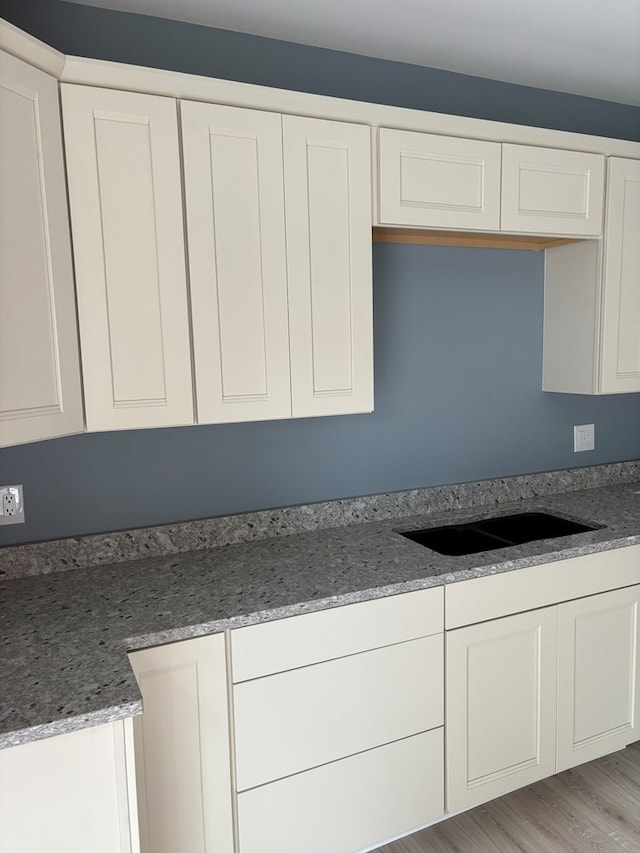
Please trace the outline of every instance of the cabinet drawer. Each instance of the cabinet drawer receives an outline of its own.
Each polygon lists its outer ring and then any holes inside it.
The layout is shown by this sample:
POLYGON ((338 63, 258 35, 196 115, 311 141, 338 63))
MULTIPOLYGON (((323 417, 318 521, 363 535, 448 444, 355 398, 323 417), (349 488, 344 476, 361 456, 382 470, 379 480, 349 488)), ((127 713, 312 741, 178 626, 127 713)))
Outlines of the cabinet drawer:
POLYGON ((234 692, 236 737, 237 786, 240 791, 442 725, 443 721, 443 640, 440 634, 236 685, 234 692))
POLYGON ((601 234, 603 225, 604 163, 603 155, 508 144, 504 144, 502 158, 502 215, 501 226, 503 230, 527 233, 569 234, 597 236, 601 234))
POLYGON ((469 230, 500 230, 500 172, 501 150, 499 143, 380 128, 379 133, 379 166, 380 220, 381 224, 443 228, 463 228, 469 230))
POLYGON ((539 565, 453 584, 446 586, 446 628, 450 629, 595 594, 613 589, 640 583, 640 545, 626 547, 539 565))
POLYGON ((440 632, 443 628, 443 589, 438 587, 340 607, 247 627, 233 631, 231 636, 233 681, 238 682, 380 647, 440 632))
POLYGON ((240 794, 238 798, 239 853, 263 853, 276 850, 280 853, 351 853, 416 829, 441 816, 444 811, 443 780, 443 729, 436 729, 240 794))

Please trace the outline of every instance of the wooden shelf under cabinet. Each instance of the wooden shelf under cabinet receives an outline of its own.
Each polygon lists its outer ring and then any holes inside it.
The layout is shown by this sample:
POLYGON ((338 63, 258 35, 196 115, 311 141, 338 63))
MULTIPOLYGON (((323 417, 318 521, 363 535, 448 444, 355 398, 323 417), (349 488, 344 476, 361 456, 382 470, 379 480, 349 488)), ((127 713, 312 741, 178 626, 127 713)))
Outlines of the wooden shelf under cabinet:
POLYGON ((535 236, 489 233, 464 232, 402 228, 372 227, 372 238, 374 242, 406 243, 448 246, 510 249, 539 251, 558 246, 578 242, 577 238, 561 238, 545 236, 535 236))

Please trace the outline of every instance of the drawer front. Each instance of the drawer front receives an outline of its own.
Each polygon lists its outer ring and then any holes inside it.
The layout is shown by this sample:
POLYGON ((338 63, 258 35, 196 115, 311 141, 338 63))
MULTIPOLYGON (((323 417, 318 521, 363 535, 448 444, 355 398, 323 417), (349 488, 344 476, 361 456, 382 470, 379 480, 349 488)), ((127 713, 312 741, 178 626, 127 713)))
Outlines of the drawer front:
POLYGON ((240 794, 238 798, 239 853, 263 853, 270 851, 287 853, 352 853, 414 830, 442 816, 444 811, 443 729, 436 729, 240 794))
POLYGON ((450 629, 570 600, 618 588, 640 583, 640 545, 635 545, 539 565, 448 585, 446 589, 446 628, 450 629))
POLYGON ((605 159, 603 155, 508 144, 504 144, 502 166, 502 230, 526 233, 570 234, 597 236, 602 233, 603 223, 604 176, 605 159))
POLYGON ((381 128, 379 132, 379 168, 380 224, 442 228, 463 228, 469 230, 500 230, 500 175, 501 147, 498 143, 381 128))
POLYGON ((442 725, 443 721, 443 638, 440 634, 236 685, 234 692, 236 739, 237 788, 243 790, 442 725))
POLYGON ((340 607, 234 630, 231 636, 233 681, 238 682, 405 641, 443 631, 443 589, 438 587, 340 607))

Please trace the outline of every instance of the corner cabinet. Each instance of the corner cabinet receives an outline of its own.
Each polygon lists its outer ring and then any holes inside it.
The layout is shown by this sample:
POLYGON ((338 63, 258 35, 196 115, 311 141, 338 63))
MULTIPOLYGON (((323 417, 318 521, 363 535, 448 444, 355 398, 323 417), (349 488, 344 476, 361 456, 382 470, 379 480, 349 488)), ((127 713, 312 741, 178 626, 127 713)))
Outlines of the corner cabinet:
POLYGON ((0 152, 0 447, 82 432, 84 427, 80 379, 73 274, 65 181, 57 79, 4 52, 0 51, 0 125, 3 137, 0 152))
POLYGON ((208 104, 181 102, 189 263, 191 286, 198 423, 206 423, 365 412, 373 408, 370 169, 370 137, 364 126, 208 104))
POLYGON ((544 391, 591 394, 640 392, 640 208, 640 161, 610 157, 608 163, 605 233, 602 241, 589 241, 547 250, 545 261, 545 288, 543 386, 544 391))
POLYGON ((77 295, 87 427, 88 431, 193 424, 191 368, 177 117, 174 99, 127 92, 63 84, 62 89, 63 114, 77 288, 77 295))

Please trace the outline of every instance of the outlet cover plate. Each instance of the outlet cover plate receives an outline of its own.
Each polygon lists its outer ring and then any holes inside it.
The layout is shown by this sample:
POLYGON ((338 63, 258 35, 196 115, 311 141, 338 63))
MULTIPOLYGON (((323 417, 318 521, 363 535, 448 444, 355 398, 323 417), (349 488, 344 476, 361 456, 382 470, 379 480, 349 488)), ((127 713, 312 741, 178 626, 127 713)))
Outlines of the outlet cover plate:
POLYGON ((593 424, 574 425, 574 452, 591 451, 595 449, 595 425, 593 424))
POLYGON ((5 525, 21 524, 25 522, 23 491, 22 485, 12 485, 8 486, 0 486, 0 526, 5 525))

